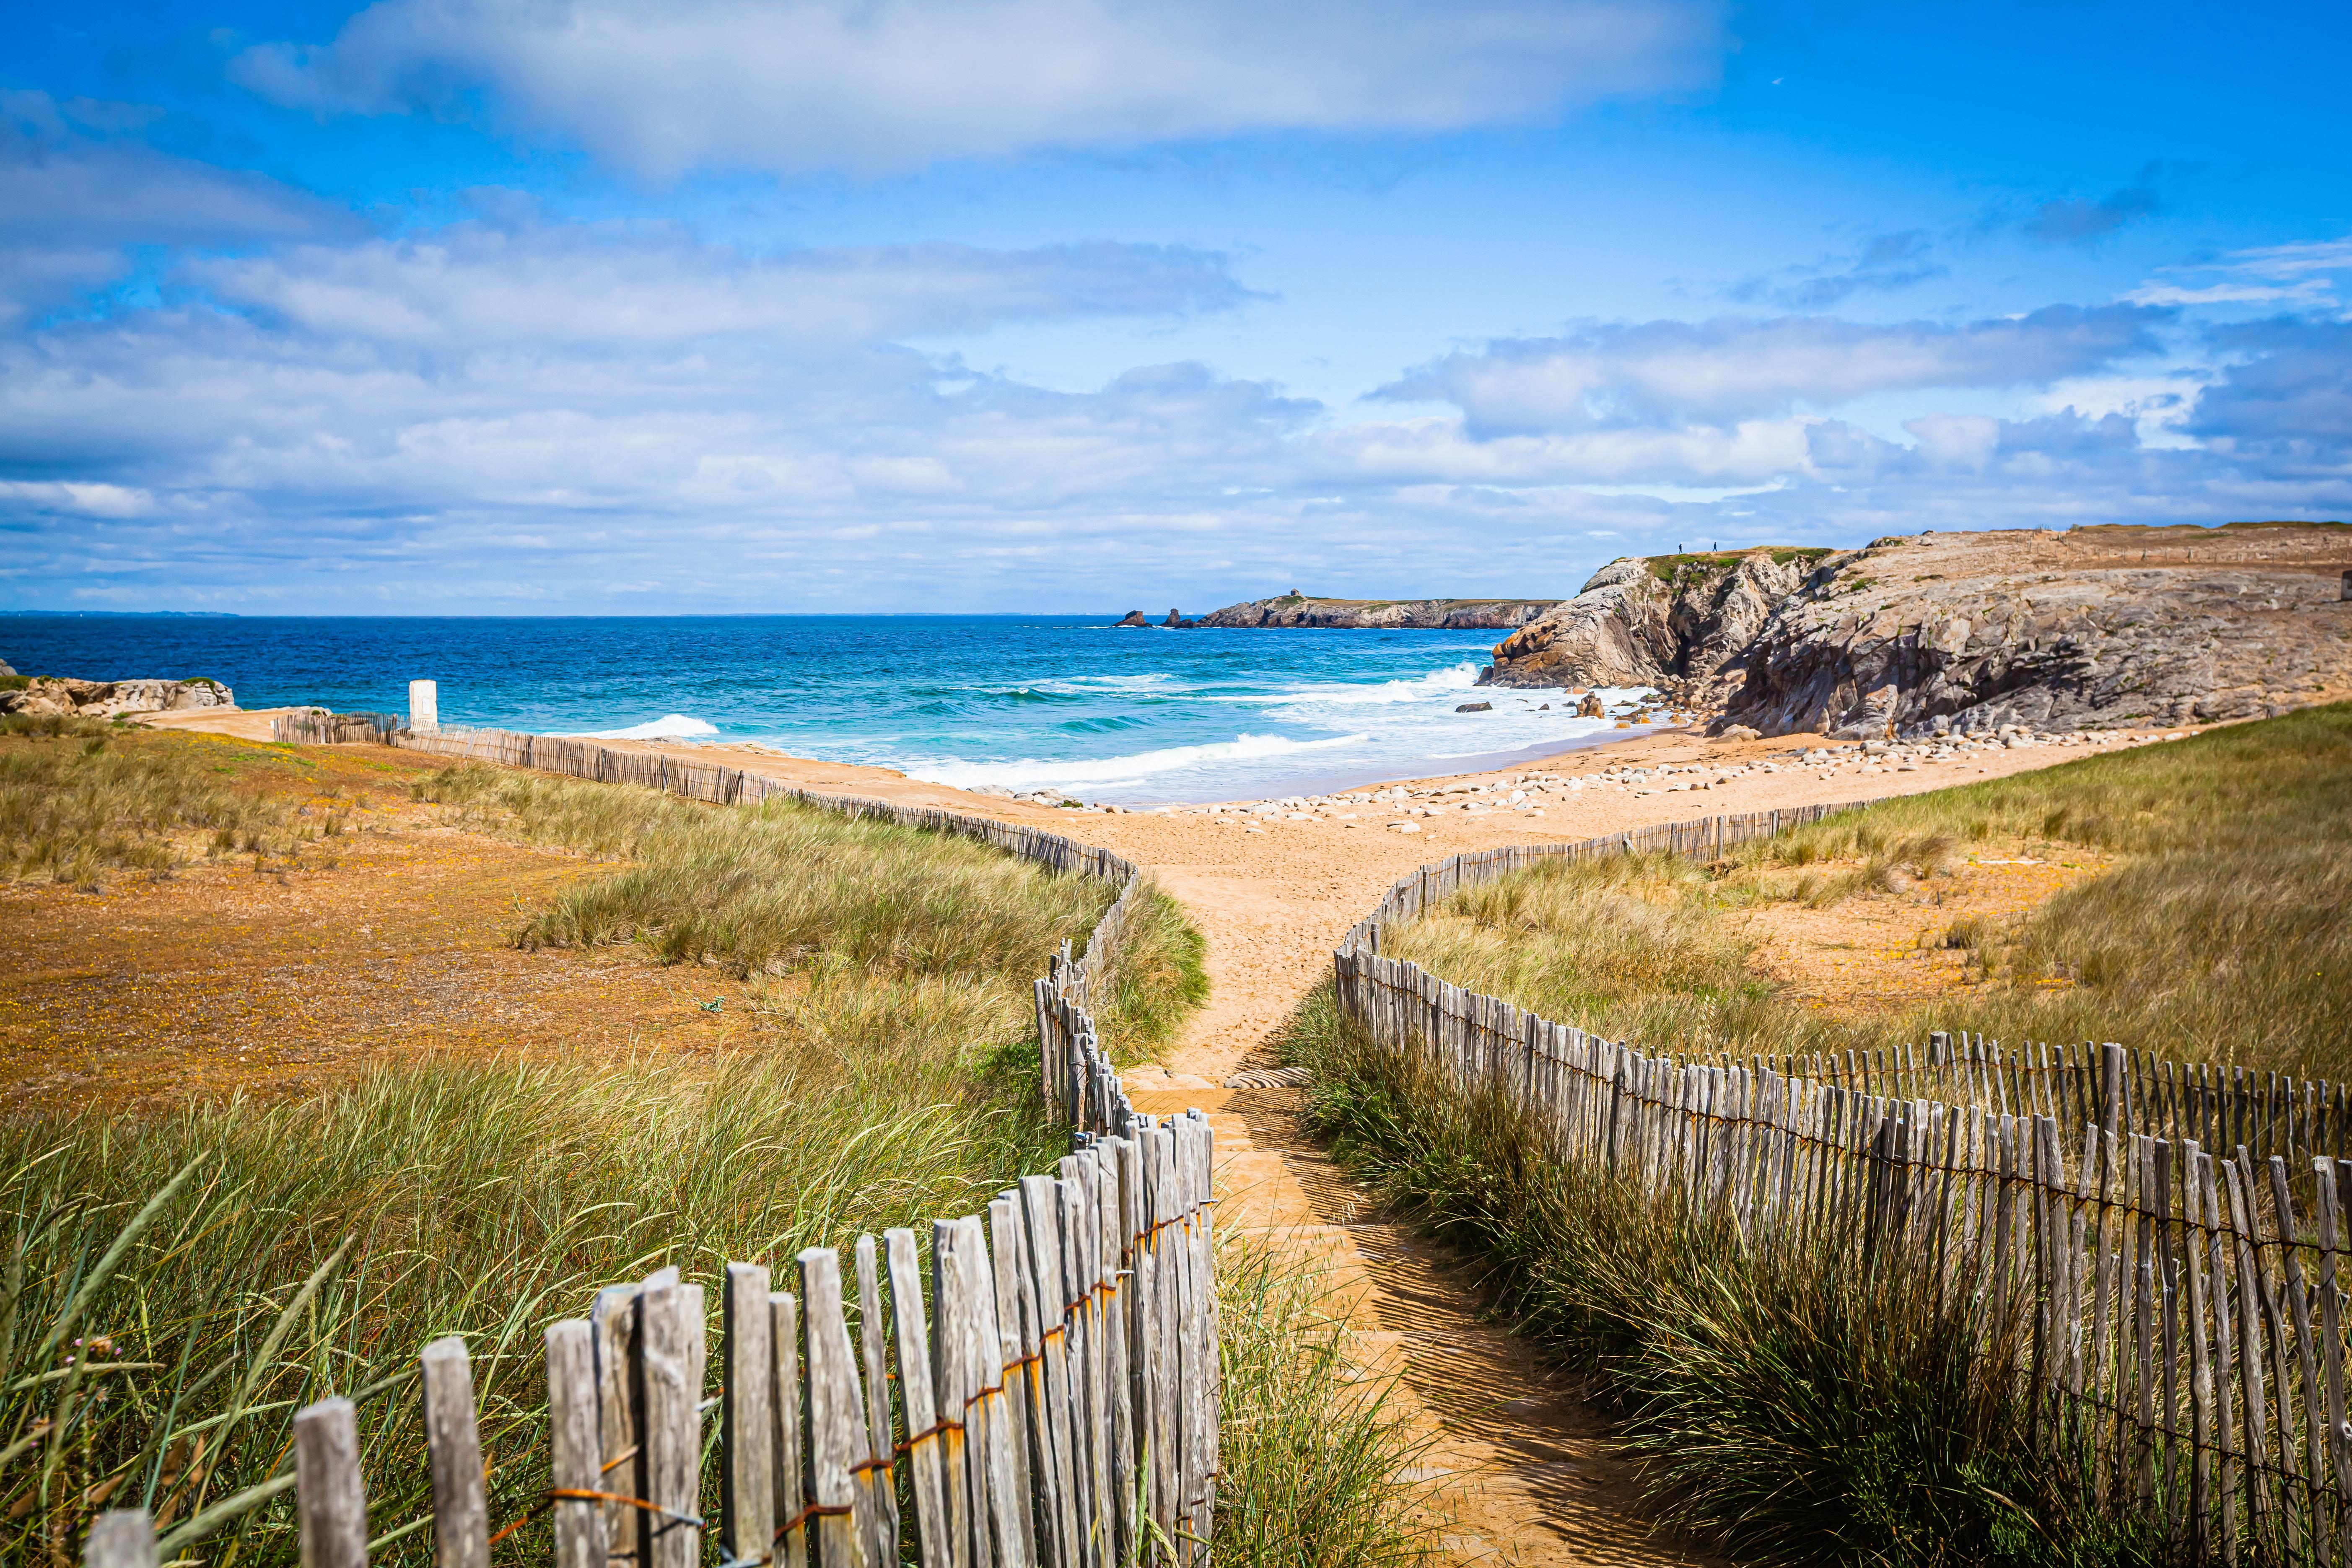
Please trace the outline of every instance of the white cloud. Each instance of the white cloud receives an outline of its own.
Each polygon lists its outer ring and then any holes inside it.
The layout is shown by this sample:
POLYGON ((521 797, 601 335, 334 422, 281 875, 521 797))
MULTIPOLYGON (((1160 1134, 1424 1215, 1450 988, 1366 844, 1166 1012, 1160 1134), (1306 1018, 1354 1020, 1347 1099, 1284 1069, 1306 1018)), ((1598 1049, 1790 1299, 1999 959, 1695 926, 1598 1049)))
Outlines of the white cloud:
POLYGON ((1118 145, 1274 130, 1435 130, 1539 119, 1575 100, 1699 88, 1713 82, 1727 39, 1719 0, 1460 0, 1442 7, 1404 0, 378 0, 322 47, 269 44, 238 57, 237 79, 280 102, 328 111, 386 112, 423 104, 457 113, 486 85, 516 128, 566 135, 613 163, 663 177, 698 166, 882 169, 1038 148, 1118 145))
POLYGON ((144 490, 106 483, 0 480, 0 508, 95 518, 131 518, 147 516, 156 510, 155 497, 144 490))
POLYGON ((2001 422, 1986 416, 1927 415, 1905 422, 1905 429, 1915 437, 1919 457, 1935 467, 1981 470, 1990 463, 1999 446, 2001 422))
POLYGON ((1098 243, 1008 252, 943 244, 751 254, 660 226, 605 225, 511 231, 466 225, 425 237, 338 247, 297 247, 267 256, 195 262, 185 274, 223 300, 264 310, 303 332, 446 350, 543 343, 644 347, 719 337, 836 346, 893 337, 968 331, 1002 321, 1102 315, 1171 315, 1225 308, 1249 297, 1216 255, 1184 247, 1098 243))
POLYGON ((1795 419, 1742 421, 1732 426, 1627 427, 1475 437, 1458 418, 1426 417, 1412 420, 1357 425, 1330 433, 1316 441, 1317 455, 1334 470, 1356 480, 1411 482, 1440 481, 1507 485, 1633 484, 1713 488, 1762 486, 1809 467, 1808 423, 1795 419))
POLYGON ((2342 309, 2346 301, 2336 282, 2337 274, 2352 274, 2352 237, 2239 250, 2214 260, 2158 268, 2154 278, 2127 296, 2137 303, 2171 307, 2254 305, 2309 310, 2342 309))
POLYGON ((2044 384, 2156 351, 2150 331, 2165 315, 2142 307, 2055 307, 2024 316, 1945 326, 1921 321, 1879 325, 1812 316, 1592 325, 1563 338, 1501 341, 1478 353, 1456 353, 1381 391, 1393 400, 1444 400, 1461 407, 1480 434, 1562 430, 1618 424, 1723 423, 1801 406, 1831 407, 1873 393, 2044 384))

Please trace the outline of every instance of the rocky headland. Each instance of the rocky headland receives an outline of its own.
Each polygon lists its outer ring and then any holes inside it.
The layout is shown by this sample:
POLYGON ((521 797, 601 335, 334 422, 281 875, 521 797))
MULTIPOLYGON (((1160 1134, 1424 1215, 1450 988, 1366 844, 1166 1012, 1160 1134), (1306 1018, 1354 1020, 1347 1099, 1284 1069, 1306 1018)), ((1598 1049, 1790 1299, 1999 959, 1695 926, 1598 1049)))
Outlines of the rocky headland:
POLYGON ((1296 591, 1283 596, 1235 605, 1206 614, 1189 625, 1208 627, 1298 627, 1329 629, 1505 629, 1527 626, 1562 602, 1549 599, 1469 599, 1358 600, 1302 595, 1296 591))
POLYGON ((229 688, 206 677, 184 679, 149 679, 101 681, 60 678, 26 678, 0 664, 0 713, 99 718, 127 714, 235 708, 234 694, 229 688))
POLYGON ((2352 529, 2338 523, 2239 523, 2213 529, 2113 526, 1889 537, 1857 551, 1778 549, 1616 560, 1595 574, 1575 598, 1560 603, 1498 645, 1481 684, 1528 687, 1652 686, 1712 718, 1717 732, 1739 725, 1767 735, 1817 731, 1853 739, 2021 728, 2049 731, 2212 721, 2280 712, 2352 685, 2352 529))

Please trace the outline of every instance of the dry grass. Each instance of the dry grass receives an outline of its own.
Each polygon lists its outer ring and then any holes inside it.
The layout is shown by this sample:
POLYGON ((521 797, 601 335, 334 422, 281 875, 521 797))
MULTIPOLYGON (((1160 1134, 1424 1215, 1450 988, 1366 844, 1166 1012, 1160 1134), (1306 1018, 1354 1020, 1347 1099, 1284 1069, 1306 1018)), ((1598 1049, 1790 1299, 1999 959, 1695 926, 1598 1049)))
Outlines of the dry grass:
POLYGON ((0 719, 0 878, 49 879, 82 888, 95 887, 110 871, 161 875, 194 856, 289 856, 329 826, 294 823, 285 805, 249 787, 246 768, 224 758, 219 748, 188 737, 152 735, 96 721, 14 715, 0 719))
MULTIPOLYGON (((651 791, 463 764, 414 784, 415 798, 446 806, 454 826, 630 862, 609 876, 564 892, 518 930, 522 947, 638 942, 663 963, 714 964, 739 977, 765 981, 755 1005, 806 1039, 849 1051, 903 1036, 994 1051, 1013 1047, 1033 1026, 1030 984, 1043 956, 1066 938, 1080 948, 1118 890, 1104 879, 1056 875, 973 840, 856 819, 780 800, 746 807, 714 806, 651 791)), ((1149 1057, 1207 993, 1201 942, 1172 900, 1147 886, 1105 993, 1101 1037, 1122 1061, 1149 1057)))
POLYGON ((1921 795, 1849 813, 1706 866, 1667 855, 1548 866, 1459 896, 1424 920, 1398 929, 1391 950, 1453 981, 1644 1048, 1780 1056, 1917 1041, 1933 1029, 1969 1029, 2008 1040, 2116 1040, 2176 1058, 2232 1063, 2336 1079, 2352 1072, 2352 928, 2336 912, 2352 904, 2352 707, 2338 705, 1979 784, 1921 795), (1833 1017, 1794 1003, 1759 972, 1738 915, 1776 900, 1823 907, 1868 894, 1914 898, 1926 908, 1969 846, 2008 841, 2090 847, 2127 858, 2121 867, 2063 890, 2012 929, 1963 916, 1930 939, 1969 953, 1977 984, 1961 998, 1833 1017))
MULTIPOLYGON (((419 1515, 429 1491, 410 1368, 426 1338, 463 1332, 474 1354, 499 1519, 527 1508, 545 1475, 540 1329, 584 1309, 593 1289, 670 1261, 708 1282, 730 1258, 786 1262, 799 1247, 973 1209, 1013 1177, 1046 1168, 1066 1144, 1037 1105, 1029 979, 1062 939, 1081 942, 1114 891, 1100 881, 1049 874, 979 844, 785 806, 718 809, 629 788, 458 768, 433 776, 417 792, 464 826, 616 858, 613 873, 542 911, 520 910, 521 942, 636 940, 663 961, 714 963, 761 977, 753 1005, 771 1016, 758 1048, 721 1056, 425 1060, 376 1066, 322 1093, 269 1102, 234 1096, 138 1117, 31 1111, 0 1128, 0 1199, 14 1232, 0 1306, 0 1553, 72 1561, 82 1524, 101 1504, 145 1503, 173 1529, 279 1473, 294 1407, 330 1391, 359 1396, 375 1528, 392 1530, 419 1515)), ((206 810, 285 811, 288 803, 182 737, 150 737, 115 764, 115 739, 62 732, 28 742, 16 774, 29 816, 64 816, 57 801, 98 800, 75 821, 116 825, 144 809, 148 837, 164 841, 206 810)), ((1163 1038, 1199 989, 1198 942, 1162 899, 1139 910, 1132 959, 1113 986, 1136 1040, 1163 1038)), ((290 1496, 278 1495, 184 1547, 202 1561, 294 1560, 290 1496)), ((380 1555, 423 1562, 427 1537, 410 1533, 380 1555)), ((266 776, 299 760, 247 746, 266 776)))

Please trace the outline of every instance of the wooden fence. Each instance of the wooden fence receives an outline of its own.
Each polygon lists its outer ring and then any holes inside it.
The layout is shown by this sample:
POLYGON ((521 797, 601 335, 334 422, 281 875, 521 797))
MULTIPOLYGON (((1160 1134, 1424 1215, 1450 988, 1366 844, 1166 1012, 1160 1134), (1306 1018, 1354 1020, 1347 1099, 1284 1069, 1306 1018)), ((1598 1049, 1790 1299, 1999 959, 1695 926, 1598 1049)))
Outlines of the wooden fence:
POLYGON ((271 720, 271 741, 304 744, 392 743, 393 735, 405 726, 406 721, 399 715, 375 712, 331 713, 320 710, 277 716, 271 720))
MULTIPOLYGON (((1043 1087, 1076 1144, 1053 1174, 1023 1177, 976 1215, 933 1222, 926 1261, 910 1229, 857 1237, 847 1271, 835 1248, 808 1248, 794 1258, 788 1290, 761 1264, 728 1263, 720 1280, 719 1387, 708 1376, 710 1304, 673 1268, 599 1291, 587 1315, 546 1330, 551 1479, 538 1509, 504 1522, 489 1520, 468 1361, 456 1336, 425 1346, 421 1371, 435 1503, 429 1524, 436 1568, 487 1568, 493 1546, 527 1522, 547 1521, 557 1568, 698 1568, 714 1543, 721 1568, 769 1563, 830 1568, 1117 1568, 1129 1563, 1204 1563, 1213 1527, 1221 1422, 1210 1125, 1201 1111, 1159 1118, 1136 1111, 1097 1042, 1086 999, 1116 960, 1139 878, 1129 861, 1058 835, 959 814, 802 792, 734 769, 574 742, 490 731, 411 734, 390 737, 404 748, 662 787, 705 800, 748 803, 780 795, 849 815, 974 837, 1056 870, 1116 879, 1121 889, 1078 955, 1066 942, 1036 984, 1043 1087)), ((298 1412, 291 1460, 303 1568, 365 1568, 371 1537, 353 1405, 332 1397, 298 1412)), ((86 1541, 85 1562, 109 1568, 156 1568, 156 1536, 143 1510, 100 1515, 86 1541)))
POLYGON ((1938 1310, 1969 1303, 1982 1376, 2005 1381, 2029 1410, 2032 1441, 2088 1503, 2137 1521, 2170 1560, 2352 1563, 2352 1428, 2346 1426, 2346 1272, 2352 1260, 2339 1205, 2352 1166, 2339 1160, 2337 1100, 2325 1085, 2251 1086, 2232 1099, 2221 1074, 2149 1061, 2116 1045, 2004 1057, 1987 1041, 1942 1037, 1891 1058, 1780 1064, 1650 1056, 1458 987, 1378 951, 1381 924, 1539 859, 1685 843, 1709 851, 1758 834, 1757 818, 1721 818, 1584 842, 1454 857, 1400 882, 1334 956, 1340 1007, 1381 1047, 1417 1057, 1466 1095, 1498 1095, 1552 1159, 1598 1170, 1737 1233, 1742 1243, 1799 1242, 1870 1268, 1912 1270, 1938 1310))

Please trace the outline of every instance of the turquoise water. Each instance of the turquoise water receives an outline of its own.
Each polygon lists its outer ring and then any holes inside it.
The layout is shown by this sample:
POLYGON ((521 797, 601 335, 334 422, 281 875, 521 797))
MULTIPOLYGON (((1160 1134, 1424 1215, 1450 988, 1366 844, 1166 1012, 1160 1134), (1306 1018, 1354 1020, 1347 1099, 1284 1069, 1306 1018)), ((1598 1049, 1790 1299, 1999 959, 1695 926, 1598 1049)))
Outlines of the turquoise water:
POLYGON ((336 709, 404 711, 408 679, 436 679, 442 721, 576 734, 763 742, 795 754, 886 766, 943 784, 1058 789, 1082 798, 1127 804, 1255 798, 1477 767, 1627 733, 1562 709, 1559 691, 1471 690, 1495 633, 1116 629, 1105 616, 814 616, 457 618, 84 617, 0 616, 0 657, 23 672, 107 679, 208 674, 232 686, 243 708, 315 702, 336 709), (1458 702, 1491 700, 1493 712, 1456 714, 1458 702))

